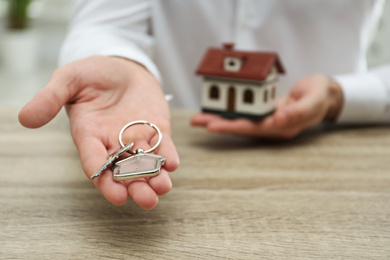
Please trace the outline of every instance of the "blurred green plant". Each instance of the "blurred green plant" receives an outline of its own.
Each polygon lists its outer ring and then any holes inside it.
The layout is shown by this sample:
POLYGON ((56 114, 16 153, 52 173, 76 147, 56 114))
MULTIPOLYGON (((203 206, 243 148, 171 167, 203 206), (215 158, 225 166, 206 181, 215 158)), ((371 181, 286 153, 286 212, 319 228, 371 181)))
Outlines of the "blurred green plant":
POLYGON ((29 21, 28 14, 28 8, 32 0, 8 0, 8 11, 7 15, 8 23, 8 28, 12 30, 22 30, 27 28, 28 26, 29 21))

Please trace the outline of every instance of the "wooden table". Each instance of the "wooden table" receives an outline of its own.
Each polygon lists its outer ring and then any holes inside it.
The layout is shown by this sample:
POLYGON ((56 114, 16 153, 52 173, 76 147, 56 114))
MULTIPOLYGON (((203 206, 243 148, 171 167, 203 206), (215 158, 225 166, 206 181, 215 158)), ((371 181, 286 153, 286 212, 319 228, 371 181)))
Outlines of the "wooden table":
POLYGON ((388 127, 329 129, 325 131, 313 131, 294 141, 278 143, 263 142, 239 137, 210 134, 202 129, 189 127, 190 112, 173 111, 173 136, 182 160, 178 171, 171 174, 174 187, 170 193, 160 198, 159 205, 151 211, 144 211, 130 201, 121 207, 113 206, 104 199, 82 172, 77 153, 69 133, 67 120, 63 113, 49 125, 37 130, 24 129, 17 123, 17 109, 2 107, 0 111, 0 169, 2 174, 0 184, 0 259, 220 259, 390 259, 390 131, 388 127))

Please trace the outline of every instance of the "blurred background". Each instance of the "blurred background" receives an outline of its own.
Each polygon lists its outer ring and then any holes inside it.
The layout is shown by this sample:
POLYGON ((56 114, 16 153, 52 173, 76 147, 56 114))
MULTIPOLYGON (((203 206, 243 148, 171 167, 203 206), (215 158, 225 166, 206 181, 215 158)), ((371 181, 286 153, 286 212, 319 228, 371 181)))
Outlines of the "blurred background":
MULTIPOLYGON (((47 83, 51 74, 57 67, 57 58, 61 44, 66 34, 68 21, 72 10, 72 0, 0 0, 0 105, 10 105, 21 106, 31 99, 34 94, 47 83), (13 21, 11 22, 8 14, 8 3, 13 3, 13 21), (23 17, 24 11, 28 19, 28 24, 23 17), (28 9, 25 8, 30 1, 28 9)), ((368 54, 368 61, 370 67, 390 62, 390 1, 387 1, 382 19, 379 25, 378 31, 368 54)))
POLYGON ((57 66, 57 58, 61 44, 66 34, 67 26, 70 17, 73 0, 0 0, 0 105, 14 105, 19 106, 29 101, 36 92, 46 84, 51 74, 57 66), (9 3, 13 4, 13 9, 12 22, 10 22, 9 15, 9 3), (23 12, 28 4, 27 12, 28 20, 26 25, 23 16, 23 12))

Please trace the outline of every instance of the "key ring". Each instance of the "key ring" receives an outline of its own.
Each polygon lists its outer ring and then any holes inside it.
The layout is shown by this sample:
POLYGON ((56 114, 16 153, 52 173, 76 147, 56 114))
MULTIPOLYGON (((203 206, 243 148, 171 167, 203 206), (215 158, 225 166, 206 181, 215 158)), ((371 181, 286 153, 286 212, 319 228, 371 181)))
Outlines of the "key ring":
POLYGON ((108 160, 91 176, 91 180, 97 177, 110 166, 112 169, 113 175, 113 179, 117 181, 128 180, 144 177, 152 177, 157 175, 161 172, 161 168, 165 163, 166 159, 163 155, 151 154, 149 153, 153 151, 160 145, 162 138, 161 132, 157 126, 147 121, 134 121, 124 126, 119 134, 119 142, 122 147, 109 156, 108 160), (128 128, 137 124, 147 124, 158 132, 158 140, 154 147, 146 151, 140 148, 135 151, 129 150, 134 146, 132 142, 128 144, 124 144, 122 140, 123 132, 128 128), (120 158, 126 151, 132 155, 121 160, 120 158))
MULTIPOLYGON (((158 139, 156 145, 151 148, 148 150, 144 151, 144 153, 149 153, 154 151, 160 144, 162 139, 162 135, 160 129, 154 124, 147 121, 141 120, 137 121, 134 121, 127 124, 121 129, 118 139, 121 146, 123 149, 125 146, 125 145, 122 140, 122 137, 125 130, 132 126, 139 124, 146 124, 148 125, 157 131, 158 135, 158 139)), ((128 150, 128 152, 132 154, 136 154, 137 153, 136 151, 128 150)))

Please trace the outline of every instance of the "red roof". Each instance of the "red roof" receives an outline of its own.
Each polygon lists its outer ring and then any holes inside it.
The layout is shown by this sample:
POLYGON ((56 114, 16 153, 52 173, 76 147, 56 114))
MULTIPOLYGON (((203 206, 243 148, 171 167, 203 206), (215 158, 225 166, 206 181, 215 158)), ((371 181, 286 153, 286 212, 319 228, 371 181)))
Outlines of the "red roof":
POLYGON ((233 49, 233 44, 227 43, 229 44, 224 44, 224 48, 221 49, 217 48, 209 48, 205 54, 196 72, 196 74, 204 76, 228 78, 248 80, 263 81, 266 79, 271 69, 275 65, 279 73, 285 74, 283 66, 276 52, 264 52, 242 51, 237 51, 233 49), (232 57, 241 59, 242 63, 241 69, 237 72, 231 71, 224 70, 224 61, 226 57, 232 57))

